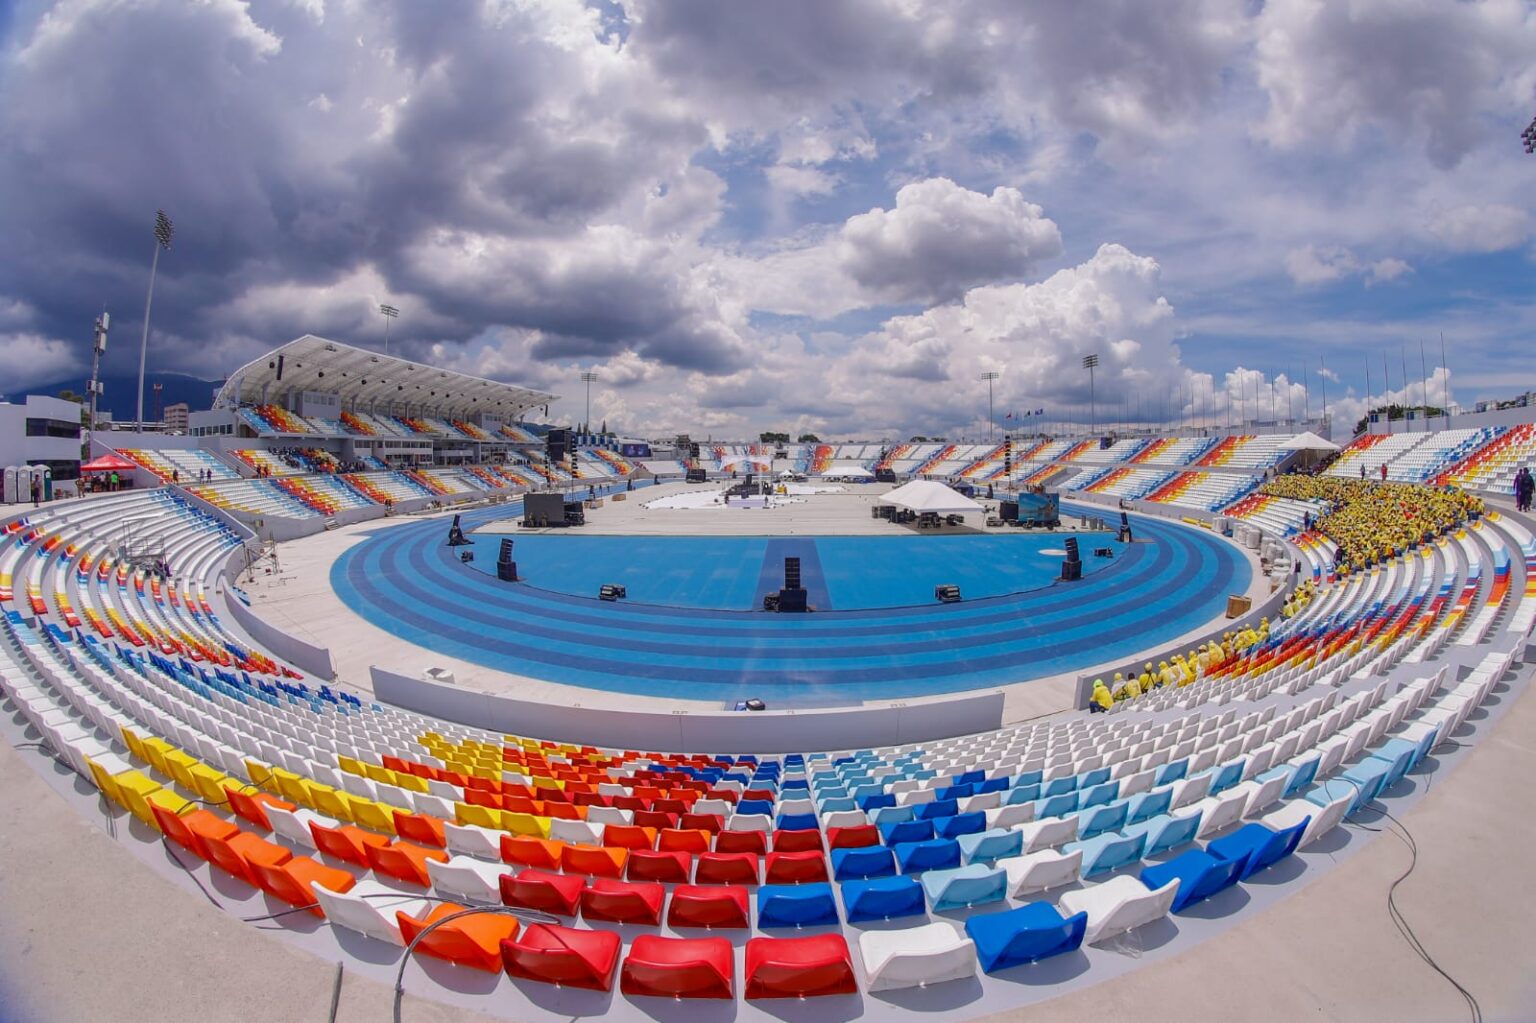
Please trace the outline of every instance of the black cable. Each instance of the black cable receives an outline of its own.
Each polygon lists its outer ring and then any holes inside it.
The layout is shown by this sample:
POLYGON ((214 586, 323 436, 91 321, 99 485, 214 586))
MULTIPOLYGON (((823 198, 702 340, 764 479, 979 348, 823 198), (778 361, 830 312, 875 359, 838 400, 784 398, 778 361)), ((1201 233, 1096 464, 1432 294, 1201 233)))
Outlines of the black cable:
POLYGON ((161 841, 168 855, 193 881, 213 906, 221 911, 225 910, 225 906, 217 900, 198 877, 190 866, 183 861, 175 851, 168 837, 162 834, 161 841))
POLYGON ((343 961, 338 961, 329 1012, 328 1023, 335 1023, 338 1013, 344 970, 344 965, 343 961))
POLYGON ((439 926, 459 918, 477 914, 510 915, 522 922, 557 924, 557 920, 552 915, 538 911, 506 906, 488 906, 467 908, 443 917, 429 924, 406 945, 395 979, 393 1006, 393 1023, 401 1023, 401 1010, 403 994, 403 978, 406 967, 411 960, 411 954, 422 940, 439 926))

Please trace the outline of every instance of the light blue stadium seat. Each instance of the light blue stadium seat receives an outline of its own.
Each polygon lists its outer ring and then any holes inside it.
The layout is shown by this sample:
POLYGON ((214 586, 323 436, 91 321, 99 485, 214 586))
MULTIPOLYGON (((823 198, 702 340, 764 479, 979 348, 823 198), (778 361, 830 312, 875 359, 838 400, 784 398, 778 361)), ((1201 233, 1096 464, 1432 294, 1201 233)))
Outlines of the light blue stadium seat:
POLYGON ((1082 841, 1066 843, 1061 849, 1065 854, 1080 850, 1083 854, 1082 877, 1088 877, 1121 868, 1141 859, 1146 843, 1145 835, 1139 832, 1129 835, 1112 832, 1082 841))
POLYGON ((1022 855, 1023 841, 1023 833, 1014 829, 998 828, 960 836, 958 840, 966 863, 987 862, 1001 858, 1022 855))
POLYGON ((980 864, 973 864, 956 868, 930 870, 922 875, 921 882, 931 908, 935 911, 955 909, 1005 900, 1007 892, 1007 874, 1005 870, 980 864))

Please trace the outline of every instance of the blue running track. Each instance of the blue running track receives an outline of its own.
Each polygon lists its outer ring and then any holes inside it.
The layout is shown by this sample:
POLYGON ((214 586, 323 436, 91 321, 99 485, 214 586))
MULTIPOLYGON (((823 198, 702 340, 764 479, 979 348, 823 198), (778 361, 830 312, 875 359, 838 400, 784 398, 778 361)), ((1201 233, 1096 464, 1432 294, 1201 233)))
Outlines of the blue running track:
MULTIPOLYGON (((709 596, 732 608, 752 607, 762 588, 778 587, 777 568, 786 554, 818 558, 806 583, 814 606, 838 608, 801 616, 635 602, 604 603, 590 597, 496 580, 491 573, 498 538, 481 533, 475 566, 464 565, 443 542, 447 526, 440 519, 376 532, 348 550, 331 568, 332 587, 349 607, 376 626, 427 649, 507 672, 606 691, 685 699, 729 701, 754 696, 783 703, 842 703, 937 694, 996 686, 1074 670, 1171 640, 1223 612, 1227 594, 1247 591, 1251 572, 1242 555, 1216 536, 1167 521, 1139 519, 1138 540, 1107 562, 1085 557, 1095 574, 1076 584, 1049 584, 1037 574, 1032 589, 971 600, 952 547, 974 539, 980 550, 1013 537, 807 538, 729 538, 742 549, 732 559, 732 574, 709 596), (927 592, 921 604, 880 608, 870 604, 899 603, 905 594, 849 583, 848 558, 868 557, 859 541, 891 545, 927 592), (931 603, 933 580, 960 582, 969 599, 952 606, 931 603)), ((616 541, 643 549, 646 538, 573 536, 547 537, 549 544, 592 545, 593 563, 615 568, 602 549, 616 541)), ((510 515, 504 506, 463 515, 465 530, 510 515)), ((989 560, 985 553, 967 559, 971 571, 989 560)), ((699 538, 699 545, 718 544, 721 538, 699 538)), ((1089 539, 1083 553, 1103 543, 1089 539)))

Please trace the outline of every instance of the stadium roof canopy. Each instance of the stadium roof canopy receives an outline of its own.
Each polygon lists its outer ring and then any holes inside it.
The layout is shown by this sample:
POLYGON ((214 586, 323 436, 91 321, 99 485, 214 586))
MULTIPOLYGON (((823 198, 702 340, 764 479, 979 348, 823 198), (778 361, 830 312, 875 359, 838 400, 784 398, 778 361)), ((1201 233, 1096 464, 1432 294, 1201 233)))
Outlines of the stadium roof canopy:
POLYGON ((215 396, 214 409, 279 401, 282 395, 307 391, 339 394, 343 407, 369 409, 429 409, 463 418, 482 413, 513 420, 529 409, 551 403, 557 395, 472 376, 366 350, 308 334, 269 352, 232 373, 215 396))

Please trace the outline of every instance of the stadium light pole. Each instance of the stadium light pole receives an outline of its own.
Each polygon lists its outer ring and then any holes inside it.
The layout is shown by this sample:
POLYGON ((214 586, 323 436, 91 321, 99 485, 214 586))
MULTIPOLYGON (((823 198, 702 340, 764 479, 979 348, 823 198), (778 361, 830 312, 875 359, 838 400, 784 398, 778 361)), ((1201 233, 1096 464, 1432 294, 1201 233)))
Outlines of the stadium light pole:
POLYGON ((384 344, 384 353, 387 357, 389 348, 389 334, 391 321, 399 316, 400 309, 389 304, 380 304, 378 308, 380 313, 385 319, 384 344))
POLYGON ((1090 376, 1090 433, 1096 432, 1096 407, 1094 391, 1094 370, 1099 364, 1099 355, 1095 353, 1084 356, 1082 360, 1082 365, 1089 370, 1090 376))
POLYGON ((150 313, 159 257, 161 251, 170 247, 174 231, 173 224, 163 209, 156 211, 155 226, 153 232, 156 243, 153 252, 151 272, 148 289, 141 342, 141 353, 138 377, 138 387, 136 433, 143 433, 144 409, 144 383, 150 313))
POLYGON ((1536 153, 1536 118, 1533 118, 1531 122, 1524 130, 1521 135, 1524 150, 1527 155, 1536 153))
POLYGON ((988 388, 989 432, 988 436, 990 445, 994 443, 994 428, 995 420, 993 408, 993 382, 1000 377, 999 372, 989 371, 981 374, 980 379, 987 382, 988 388))
POLYGON ((590 392, 591 384, 598 378, 598 374, 594 371, 585 371, 581 373, 581 380, 584 381, 586 390, 586 409, 584 422, 589 430, 590 418, 590 392))

